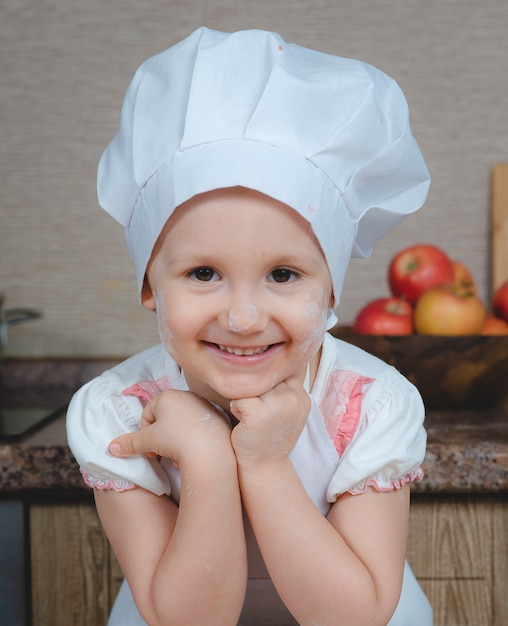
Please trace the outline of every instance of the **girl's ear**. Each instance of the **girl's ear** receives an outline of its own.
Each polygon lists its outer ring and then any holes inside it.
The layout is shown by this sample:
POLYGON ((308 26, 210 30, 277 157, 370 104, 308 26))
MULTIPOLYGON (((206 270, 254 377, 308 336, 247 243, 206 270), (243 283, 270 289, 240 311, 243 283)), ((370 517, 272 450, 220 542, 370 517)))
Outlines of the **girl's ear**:
POLYGON ((156 309, 156 305, 155 298, 148 282, 146 275, 142 287, 141 298, 141 302, 144 307, 150 310, 155 311, 156 309))

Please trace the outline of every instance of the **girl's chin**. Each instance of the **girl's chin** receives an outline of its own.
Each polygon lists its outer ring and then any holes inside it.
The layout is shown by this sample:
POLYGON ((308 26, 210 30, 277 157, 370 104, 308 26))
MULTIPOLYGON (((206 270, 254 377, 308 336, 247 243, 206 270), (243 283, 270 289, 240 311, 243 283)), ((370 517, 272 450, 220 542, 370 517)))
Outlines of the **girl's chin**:
POLYGON ((262 386, 248 385, 250 386, 240 386, 232 388, 224 389, 221 388, 212 390, 213 395, 218 399, 216 400, 211 399, 218 404, 229 406, 229 402, 232 400, 236 400, 246 398, 259 397, 269 392, 274 387, 266 385, 262 386))
POLYGON ((222 407, 228 409, 230 401, 246 398, 259 397, 269 392, 278 384, 292 376, 300 376, 303 385, 305 375, 306 363, 302 363, 297 372, 292 368, 274 370, 269 374, 254 375, 250 374, 243 375, 238 373, 225 375, 211 376, 206 380, 192 376, 186 373, 186 380, 191 390, 222 407))
POLYGON ((229 409, 230 400, 236 400, 246 398, 259 397, 269 392, 280 380, 254 383, 252 380, 246 383, 207 385, 206 391, 203 387, 200 390, 194 389, 198 393, 216 404, 224 408, 229 409))

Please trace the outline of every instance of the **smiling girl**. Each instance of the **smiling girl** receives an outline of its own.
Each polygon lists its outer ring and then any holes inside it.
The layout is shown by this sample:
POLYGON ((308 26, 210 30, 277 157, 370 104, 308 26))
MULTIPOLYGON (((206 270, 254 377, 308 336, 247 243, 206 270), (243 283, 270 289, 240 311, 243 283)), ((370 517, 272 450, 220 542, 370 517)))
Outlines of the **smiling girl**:
POLYGON ((147 61, 137 72, 125 98, 120 129, 104 153, 99 166, 98 188, 101 205, 125 227, 127 242, 135 263, 141 304, 156 313, 161 344, 130 358, 86 385, 75 395, 68 412, 68 438, 88 485, 93 486, 98 512, 126 578, 110 618, 110 625, 259 626, 263 624, 430 626, 433 614, 405 559, 410 481, 421 479, 426 440, 422 401, 416 389, 391 366, 331 336, 349 257, 369 254, 376 240, 424 203, 429 184, 428 171, 409 129, 407 103, 395 82, 372 66, 288 44, 273 32, 249 31, 227 34, 202 28, 169 50, 147 61))
POLYGON ((317 355, 325 330, 327 312, 333 299, 331 281, 325 260, 305 220, 288 207, 258 192, 239 188, 230 188, 197 195, 179 207, 168 221, 156 245, 147 273, 142 299, 146 307, 158 312, 159 330, 166 348, 184 371, 189 388, 229 410, 230 400, 261 396, 277 384, 296 374, 303 385, 307 365, 311 363, 314 373, 317 368, 317 355))

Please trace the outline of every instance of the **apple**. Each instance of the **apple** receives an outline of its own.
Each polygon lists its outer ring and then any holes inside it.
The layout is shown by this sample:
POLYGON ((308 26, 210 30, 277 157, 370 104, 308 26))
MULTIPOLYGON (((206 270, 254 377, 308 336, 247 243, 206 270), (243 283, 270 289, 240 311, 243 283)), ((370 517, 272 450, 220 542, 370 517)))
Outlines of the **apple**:
POLYGON ((493 310, 496 316, 500 317, 504 320, 508 321, 508 279, 498 287, 494 294, 492 304, 493 310))
POLYGON ((508 322, 491 314, 487 314, 485 320, 484 325, 481 332, 482 335, 508 335, 508 322))
POLYGON ((475 281, 471 272, 467 266, 459 260, 453 259, 452 263, 454 271, 454 278, 453 282, 456 286, 473 294, 477 296, 477 287, 475 281))
POLYGON ((353 331, 359 334, 386 335, 407 335, 413 333, 413 307, 407 300, 394 297, 386 297, 373 300, 366 304, 358 313, 353 324, 353 331))
POLYGON ((443 250, 436 246, 428 244, 418 244, 404 249, 397 253, 390 262, 388 270, 388 279, 390 290, 395 297, 405 297, 410 303, 415 303, 424 292, 435 286, 447 283, 453 283, 455 278, 452 260, 443 250))
POLYGON ((417 333, 428 335, 469 335, 480 334, 483 327, 486 314, 485 307, 480 298, 469 291, 458 288, 452 284, 445 284, 428 289, 417 301, 414 311, 414 325, 417 333))

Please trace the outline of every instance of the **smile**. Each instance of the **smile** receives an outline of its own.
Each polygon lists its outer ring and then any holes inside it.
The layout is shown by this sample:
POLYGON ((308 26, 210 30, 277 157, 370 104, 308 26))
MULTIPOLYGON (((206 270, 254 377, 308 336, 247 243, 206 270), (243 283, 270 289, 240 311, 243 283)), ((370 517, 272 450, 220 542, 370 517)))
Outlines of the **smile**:
POLYGON ((235 348, 219 344, 215 344, 221 351, 238 356, 250 356, 264 353, 272 346, 270 345, 254 348, 247 348, 243 349, 239 348, 235 348))

